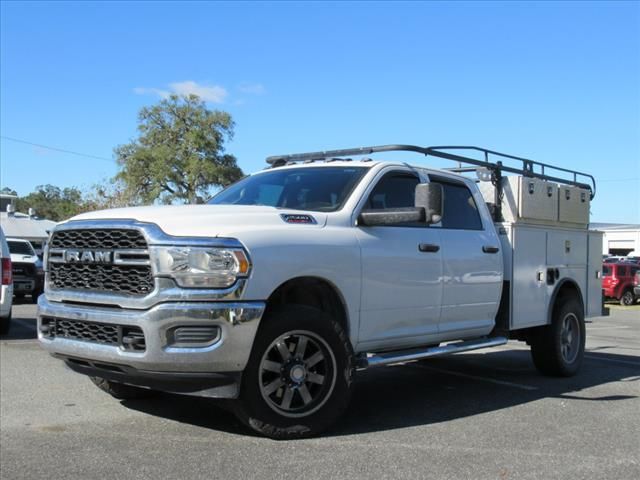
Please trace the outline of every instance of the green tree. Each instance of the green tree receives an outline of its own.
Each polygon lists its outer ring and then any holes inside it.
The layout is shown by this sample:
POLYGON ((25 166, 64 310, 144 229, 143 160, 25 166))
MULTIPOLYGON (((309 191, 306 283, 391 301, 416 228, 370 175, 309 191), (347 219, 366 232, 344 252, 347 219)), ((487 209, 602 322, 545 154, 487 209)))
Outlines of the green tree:
POLYGON ((184 97, 173 95, 153 106, 142 108, 139 114, 139 137, 130 143, 118 146, 115 150, 117 161, 121 168, 116 178, 124 183, 126 189, 147 203, 159 201, 163 203, 182 202, 195 203, 199 197, 208 196, 213 189, 230 184, 242 177, 242 171, 237 165, 235 156, 225 153, 225 142, 233 137, 234 122, 228 113, 207 108, 204 102, 194 95, 184 97))
POLYGON ((41 218, 45 218, 56 221, 60 221, 88 210, 83 199, 82 193, 79 189, 72 187, 62 189, 53 185, 48 184, 37 186, 35 191, 24 197, 18 198, 16 207, 17 211, 25 213, 32 207, 35 211, 37 216, 41 218))

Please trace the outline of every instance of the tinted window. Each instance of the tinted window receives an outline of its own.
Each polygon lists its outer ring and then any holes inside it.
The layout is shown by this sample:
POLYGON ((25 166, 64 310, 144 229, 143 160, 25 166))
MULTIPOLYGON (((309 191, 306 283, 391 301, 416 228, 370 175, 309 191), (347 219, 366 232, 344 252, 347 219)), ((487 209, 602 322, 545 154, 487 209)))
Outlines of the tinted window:
POLYGON ((276 169, 248 177, 222 191, 212 198, 208 203, 222 205, 263 205, 290 209, 320 211, 334 211, 340 209, 354 188, 368 169, 368 167, 308 167, 306 168, 276 169))
POLYGON ((611 276, 611 272, 612 270, 611 266, 607 265, 604 265, 602 269, 602 275, 605 277, 611 276))
POLYGON ((31 255, 35 255, 35 253, 31 247, 30 243, 13 241, 8 241, 9 250, 11 254, 31 255))
POLYGON ((455 183, 432 177, 432 182, 441 184, 443 188, 443 196, 444 208, 442 222, 441 221, 442 228, 449 229, 482 230, 482 224, 476 203, 469 189, 464 184, 455 183))
POLYGON ((374 210, 404 208, 410 208, 415 206, 415 189, 420 180, 412 174, 395 173, 391 173, 386 175, 380 180, 371 193, 364 208, 366 210, 374 210))

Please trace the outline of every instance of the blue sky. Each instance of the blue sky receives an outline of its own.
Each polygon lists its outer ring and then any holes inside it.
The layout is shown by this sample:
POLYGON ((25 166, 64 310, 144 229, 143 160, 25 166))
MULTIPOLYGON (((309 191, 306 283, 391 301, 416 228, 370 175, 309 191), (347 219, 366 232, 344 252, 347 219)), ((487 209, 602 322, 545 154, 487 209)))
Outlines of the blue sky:
POLYGON ((136 136, 136 115, 140 107, 156 102, 164 92, 199 91, 212 107, 230 111, 236 122, 236 135, 229 148, 247 173, 263 168, 266 155, 386 143, 442 144, 475 144, 595 174, 599 190, 592 208, 592 221, 640 222, 640 2, 445 3, 386 2, 321 3, 211 3, 197 2, 31 3, 3 2, 1 7, 0 130, 3 136, 105 158, 91 159, 23 144, 2 138, 0 145, 0 184, 26 194, 42 183, 85 188, 117 172, 112 149, 136 136))

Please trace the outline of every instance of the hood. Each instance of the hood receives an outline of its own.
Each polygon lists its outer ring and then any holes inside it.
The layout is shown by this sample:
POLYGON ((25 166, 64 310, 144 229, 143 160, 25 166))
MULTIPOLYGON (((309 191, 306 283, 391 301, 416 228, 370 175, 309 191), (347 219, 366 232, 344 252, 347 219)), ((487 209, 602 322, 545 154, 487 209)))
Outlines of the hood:
POLYGON ((105 219, 118 220, 129 219, 156 224, 167 234, 177 236, 225 237, 233 236, 245 230, 273 228, 321 228, 326 224, 327 214, 319 212, 310 212, 263 206, 223 205, 181 205, 179 206, 160 206, 138 207, 105 210, 87 213, 74 217, 69 221, 80 220, 98 220, 105 219), (316 224, 289 224, 282 219, 282 214, 297 215, 309 215, 315 219, 316 224))

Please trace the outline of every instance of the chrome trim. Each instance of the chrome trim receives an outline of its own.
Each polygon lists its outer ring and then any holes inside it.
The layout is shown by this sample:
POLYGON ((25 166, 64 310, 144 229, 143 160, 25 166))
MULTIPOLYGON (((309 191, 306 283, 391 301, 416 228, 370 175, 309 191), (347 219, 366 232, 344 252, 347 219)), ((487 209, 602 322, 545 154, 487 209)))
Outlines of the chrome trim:
POLYGON ((147 309, 163 302, 180 301, 232 301, 242 299, 246 286, 246 279, 238 279, 234 285, 226 289, 207 289, 179 288, 173 279, 162 277, 155 277, 155 289, 145 297, 123 294, 107 294, 95 292, 87 292, 68 290, 51 289, 49 283, 48 276, 45 276, 45 294, 48 300, 55 302, 72 302, 98 304, 103 304, 107 306, 114 306, 131 309, 147 309))
POLYGON ((245 368, 265 306, 264 302, 197 303, 193 302, 181 302, 163 303, 145 311, 81 306, 53 302, 41 295, 38 302, 38 338, 41 345, 51 353, 82 359, 125 365, 141 370, 171 372, 239 372, 245 368), (144 352, 127 351, 118 347, 62 338, 48 338, 40 332, 43 317, 62 318, 125 325, 134 325, 142 329, 145 335, 146 348, 144 352), (168 346, 168 330, 180 326, 218 326, 221 330, 220 340, 209 346, 182 348, 168 346))
POLYGON ((508 339, 504 337, 494 337, 474 340, 462 341, 441 346, 421 349, 415 349, 375 354, 360 358, 358 364, 358 369, 362 369, 414 361, 426 358, 451 354, 503 345, 507 343, 508 339))
MULTIPOLYGON (((137 254, 145 252, 149 253, 149 260, 145 263, 127 263, 127 265, 151 265, 154 278, 154 290, 144 297, 136 295, 55 289, 49 282, 49 276, 45 274, 45 294, 48 299, 55 302, 71 302, 101 304, 132 309, 147 309, 155 305, 169 301, 221 301, 242 299, 248 278, 240 278, 228 288, 214 289, 180 288, 172 278, 158 277, 152 257, 153 246, 166 246, 181 247, 185 246, 231 248, 242 249, 250 266, 252 265, 251 258, 241 242, 235 239, 213 237, 209 238, 201 237, 173 236, 166 233, 156 224, 129 219, 100 219, 98 220, 73 220, 56 226, 51 235, 60 231, 90 229, 130 229, 139 231, 144 237, 149 248, 145 250, 118 250, 123 252, 130 251, 137 254)), ((47 249, 44 255, 44 267, 47 272, 51 252, 58 253, 59 249, 47 249)), ((113 263, 120 265, 124 263, 113 263)))
POLYGON ((139 266, 143 266, 150 265, 149 250, 145 249, 113 249, 113 265, 139 266), (122 260, 121 256, 123 255, 128 255, 142 257, 146 256, 146 258, 141 258, 135 259, 134 258, 122 260))

